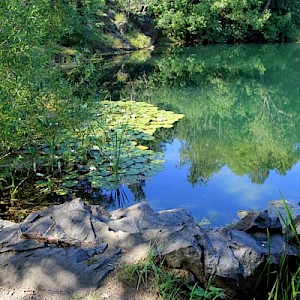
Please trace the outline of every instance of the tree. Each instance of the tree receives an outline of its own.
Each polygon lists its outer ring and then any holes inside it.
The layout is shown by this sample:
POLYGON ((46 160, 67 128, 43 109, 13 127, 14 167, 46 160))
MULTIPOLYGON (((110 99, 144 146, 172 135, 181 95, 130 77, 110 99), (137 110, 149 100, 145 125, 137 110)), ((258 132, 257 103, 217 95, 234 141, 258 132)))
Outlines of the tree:
POLYGON ((176 0, 172 1, 168 0, 151 0, 150 8, 157 22, 157 27, 170 37, 180 41, 189 42, 211 43, 254 42, 279 41, 285 41, 294 39, 295 30, 299 24, 299 1, 295 0, 282 1, 258 0, 206 0, 200 1, 176 0))

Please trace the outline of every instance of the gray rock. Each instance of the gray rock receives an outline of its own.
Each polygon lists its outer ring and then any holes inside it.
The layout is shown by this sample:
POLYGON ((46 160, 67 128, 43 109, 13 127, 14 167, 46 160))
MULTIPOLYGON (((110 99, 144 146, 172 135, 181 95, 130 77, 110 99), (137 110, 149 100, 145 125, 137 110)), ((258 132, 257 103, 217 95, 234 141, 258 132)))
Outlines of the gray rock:
POLYGON ((269 233, 275 233, 282 234, 282 226, 281 224, 278 216, 274 217, 270 217, 267 210, 260 212, 250 212, 244 217, 239 221, 237 223, 234 227, 238 230, 244 231, 248 233, 265 232, 269 231, 269 233))
POLYGON ((76 290, 83 287, 97 287, 105 275, 113 269, 113 261, 118 257, 120 250, 114 247, 109 247, 107 243, 102 243, 101 233, 108 232, 108 226, 93 216, 90 211, 85 209, 84 204, 79 198, 71 202, 60 205, 38 212, 30 214, 23 223, 0 229, 0 267, 2 271, 0 275, 0 285, 10 287, 17 286, 26 288, 41 289, 53 289, 57 291, 76 290))
POLYGON ((0 229, 3 228, 10 227, 16 225, 14 222, 12 222, 5 220, 0 219, 0 229))
POLYGON ((0 286, 8 287, 32 288, 36 290, 75 291, 81 288, 96 288, 110 271, 114 269, 114 264, 122 252, 132 253, 142 245, 151 246, 158 257, 172 268, 185 270, 204 285, 213 277, 215 285, 225 288, 228 294, 234 299, 250 297, 259 274, 270 258, 272 265, 278 264, 283 250, 292 259, 298 255, 297 249, 287 244, 278 218, 269 216, 267 212, 251 213, 237 223, 234 229, 225 228, 209 230, 202 229, 196 225, 193 218, 186 209, 177 209, 155 212, 144 202, 125 209, 120 209, 109 213, 96 206, 86 206, 79 198, 73 201, 31 214, 22 223, 0 228, 0 286), (270 234, 267 239, 267 228, 270 234))
POLYGON ((300 214, 300 208, 299 204, 295 203, 291 201, 285 200, 285 204, 284 202, 281 198, 280 200, 275 200, 268 202, 267 207, 268 212, 269 216, 275 216, 286 219, 288 218, 286 207, 287 206, 293 218, 300 214))
POLYGON ((294 220, 294 222, 295 228, 299 236, 300 232, 300 215, 298 215, 294 220))
POLYGON ((97 287, 106 274, 113 269, 112 265, 107 263, 112 261, 112 256, 101 257, 94 263, 89 263, 85 261, 86 257, 82 251, 75 252, 73 249, 67 249, 56 247, 45 247, 31 251, 25 251, 17 254, 13 253, 8 253, 2 257, 0 264, 1 271, 0 276, 0 280, 1 286, 5 286, 8 288, 12 288, 16 286, 23 288, 29 288, 37 290, 72 291, 82 288, 97 287), (102 263, 99 265, 99 260, 102 263))

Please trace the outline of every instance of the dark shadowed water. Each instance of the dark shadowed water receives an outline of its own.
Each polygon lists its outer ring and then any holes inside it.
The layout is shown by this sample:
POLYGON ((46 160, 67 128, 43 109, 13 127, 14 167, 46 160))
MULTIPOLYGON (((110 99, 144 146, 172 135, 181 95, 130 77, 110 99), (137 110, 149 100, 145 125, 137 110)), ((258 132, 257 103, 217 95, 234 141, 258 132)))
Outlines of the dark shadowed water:
POLYGON ((198 221, 204 218, 209 219, 215 227, 235 220, 237 210, 252 210, 266 208, 269 201, 281 199, 281 195, 297 204, 300 200, 300 44, 288 44, 286 45, 262 45, 216 46, 170 49, 160 53, 138 66, 138 74, 130 79, 130 88, 125 89, 122 96, 152 103, 162 108, 185 114, 185 118, 178 122, 175 128, 159 134, 153 148, 161 147, 165 154, 165 170, 139 185, 139 193, 123 188, 128 198, 127 204, 144 199, 155 209, 168 209, 178 207, 187 207, 198 221))

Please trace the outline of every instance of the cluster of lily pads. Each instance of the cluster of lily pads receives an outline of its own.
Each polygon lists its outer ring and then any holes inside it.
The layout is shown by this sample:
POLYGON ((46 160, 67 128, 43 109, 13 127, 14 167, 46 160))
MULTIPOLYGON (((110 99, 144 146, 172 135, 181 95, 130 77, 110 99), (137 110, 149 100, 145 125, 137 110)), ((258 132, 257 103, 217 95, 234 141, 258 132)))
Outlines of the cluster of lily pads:
MULTIPOLYGON (((46 177, 42 178, 36 182, 36 186, 44 191, 53 190, 60 195, 64 195, 68 193, 70 189, 77 187, 81 180, 88 180, 92 188, 100 188, 108 190, 114 190, 119 188, 122 184, 129 185, 135 183, 139 180, 151 177, 164 168, 163 163, 162 154, 149 149, 147 145, 148 141, 153 140, 155 131, 159 128, 171 128, 175 122, 181 119, 183 115, 159 109, 152 105, 144 102, 128 101, 101 101, 98 107, 93 119, 87 122, 82 128, 78 129, 62 143, 56 147, 56 156, 60 158, 63 153, 64 161, 64 167, 61 178, 52 178, 46 177)), ((47 147, 44 149, 51 152, 47 147)))
MULTIPOLYGON (((109 128, 113 129, 116 126, 129 126, 137 132, 147 134, 152 137, 149 138, 153 140, 153 135, 158 128, 172 128, 174 123, 184 117, 184 115, 175 113, 171 111, 161 110, 155 106, 151 104, 145 102, 127 101, 102 101, 103 108, 106 114, 106 120, 109 128)), ((147 139, 145 135, 142 139, 147 139)))

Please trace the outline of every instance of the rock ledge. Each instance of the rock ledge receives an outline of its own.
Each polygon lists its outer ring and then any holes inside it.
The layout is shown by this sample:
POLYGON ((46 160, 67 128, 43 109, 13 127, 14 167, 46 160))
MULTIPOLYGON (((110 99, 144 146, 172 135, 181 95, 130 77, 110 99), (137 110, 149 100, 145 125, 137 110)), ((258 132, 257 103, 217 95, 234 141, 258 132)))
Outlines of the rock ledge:
POLYGON ((270 256, 272 265, 276 266, 284 249, 291 261, 298 256, 298 250, 287 243, 278 217, 270 217, 267 211, 252 213, 238 222, 234 229, 224 228, 205 230, 198 227, 190 213, 185 209, 177 209, 154 212, 147 203, 140 203, 128 208, 107 212, 96 206, 85 205, 81 199, 74 200, 42 211, 31 213, 22 223, 16 224, 5 221, 0 222, 0 286, 8 288, 18 287, 23 289, 48 290, 59 292, 73 292, 83 288, 96 288, 100 286, 105 276, 114 269, 115 263, 123 253, 128 253, 138 248, 144 249, 139 255, 145 254, 150 244, 159 245, 157 255, 163 257, 170 268, 185 269, 197 280, 205 285, 212 275, 216 286, 225 288, 228 294, 236 299, 251 295, 258 277, 270 256), (270 235, 270 254, 268 244, 267 229, 270 235))

